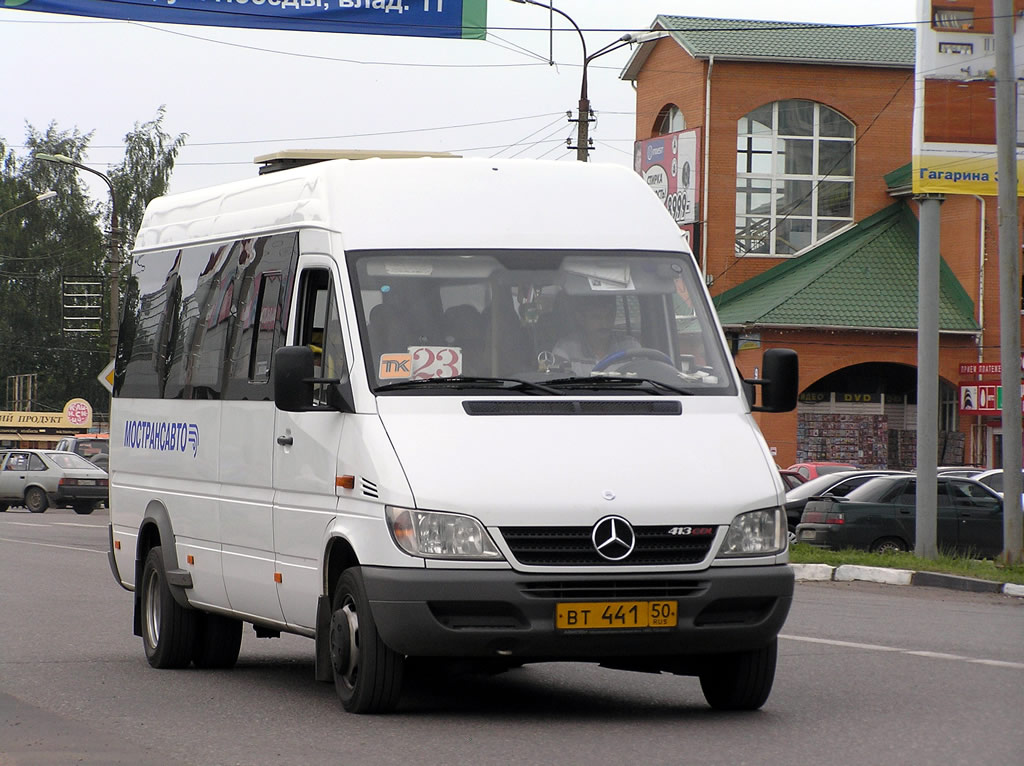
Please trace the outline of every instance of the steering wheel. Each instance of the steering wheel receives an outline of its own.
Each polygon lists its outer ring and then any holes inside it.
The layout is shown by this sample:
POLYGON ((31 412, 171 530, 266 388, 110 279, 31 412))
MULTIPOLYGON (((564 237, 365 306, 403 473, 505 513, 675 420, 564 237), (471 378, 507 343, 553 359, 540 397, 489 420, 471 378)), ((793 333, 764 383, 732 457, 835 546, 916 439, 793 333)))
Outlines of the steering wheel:
POLYGON ((659 350, 650 348, 636 348, 613 352, 597 362, 591 370, 595 372, 599 372, 604 370, 610 366, 638 359, 650 359, 664 363, 675 368, 672 359, 665 353, 659 350))

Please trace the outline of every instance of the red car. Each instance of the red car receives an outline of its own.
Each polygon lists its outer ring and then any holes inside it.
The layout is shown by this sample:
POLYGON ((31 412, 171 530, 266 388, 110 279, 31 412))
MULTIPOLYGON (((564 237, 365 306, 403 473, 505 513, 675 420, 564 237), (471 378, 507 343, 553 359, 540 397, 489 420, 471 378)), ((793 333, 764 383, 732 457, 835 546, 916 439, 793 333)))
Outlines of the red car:
POLYGON ((787 492, 792 489, 804 483, 807 479, 804 475, 796 471, 785 469, 780 469, 779 472, 786 490, 787 492))
POLYGON ((825 474, 851 470, 858 470, 860 466, 848 463, 820 461, 822 462, 808 462, 793 464, 785 470, 797 472, 806 479, 811 479, 825 474))

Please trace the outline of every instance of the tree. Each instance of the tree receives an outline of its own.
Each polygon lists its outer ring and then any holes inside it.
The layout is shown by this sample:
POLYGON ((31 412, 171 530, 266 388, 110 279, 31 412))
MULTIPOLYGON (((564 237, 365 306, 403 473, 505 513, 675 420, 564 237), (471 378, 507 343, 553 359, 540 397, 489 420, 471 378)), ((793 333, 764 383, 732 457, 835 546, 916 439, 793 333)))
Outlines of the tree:
MULTIPOLYGON (((51 201, 28 205, 0 219, 0 380, 23 374, 36 374, 36 387, 31 410, 59 411, 68 399, 81 396, 91 402, 96 410, 105 410, 109 396, 95 378, 109 360, 109 319, 107 310, 95 333, 68 333, 63 330, 63 279, 73 276, 86 276, 105 281, 107 277, 106 231, 109 224, 109 200, 98 203, 87 196, 84 175, 72 166, 34 160, 35 153, 61 154, 83 164, 92 132, 62 131, 52 122, 44 132, 27 125, 26 156, 19 158, 0 138, 0 213, 50 188, 59 195, 51 201)), ((107 173, 117 194, 122 246, 132 241, 149 200, 167 191, 175 159, 187 136, 170 137, 162 128, 165 111, 162 105, 153 120, 136 125, 125 137, 125 159, 107 173)), ((3 409, 11 405, 5 398, 3 409)))

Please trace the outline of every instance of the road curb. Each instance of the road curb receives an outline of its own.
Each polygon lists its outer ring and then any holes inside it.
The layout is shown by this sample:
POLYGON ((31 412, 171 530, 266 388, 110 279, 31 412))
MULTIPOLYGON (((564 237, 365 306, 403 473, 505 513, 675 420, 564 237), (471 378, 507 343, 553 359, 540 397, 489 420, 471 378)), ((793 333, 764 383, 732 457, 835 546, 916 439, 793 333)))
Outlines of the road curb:
POLYGON ((791 564, 797 581, 802 582, 834 581, 839 582, 862 581, 886 584, 937 587, 967 592, 988 593, 1000 593, 1011 596, 1024 597, 1024 585, 1009 583, 1002 583, 974 578, 930 572, 924 572, 855 565, 842 565, 835 567, 825 564, 791 564))

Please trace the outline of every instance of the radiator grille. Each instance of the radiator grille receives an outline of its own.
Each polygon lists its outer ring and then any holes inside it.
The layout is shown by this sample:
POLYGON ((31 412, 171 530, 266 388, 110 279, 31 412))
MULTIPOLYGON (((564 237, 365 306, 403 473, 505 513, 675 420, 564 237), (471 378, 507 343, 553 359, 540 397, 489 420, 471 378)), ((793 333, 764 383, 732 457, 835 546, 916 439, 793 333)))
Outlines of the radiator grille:
POLYGON ((688 536, 668 533, 676 526, 634 526, 636 538, 634 550, 626 558, 619 561, 610 561, 598 554, 591 537, 592 527, 503 527, 500 532, 516 560, 525 565, 540 566, 578 566, 597 565, 601 566, 674 565, 699 563, 707 557, 714 537, 714 527, 708 527, 710 534, 688 536))

